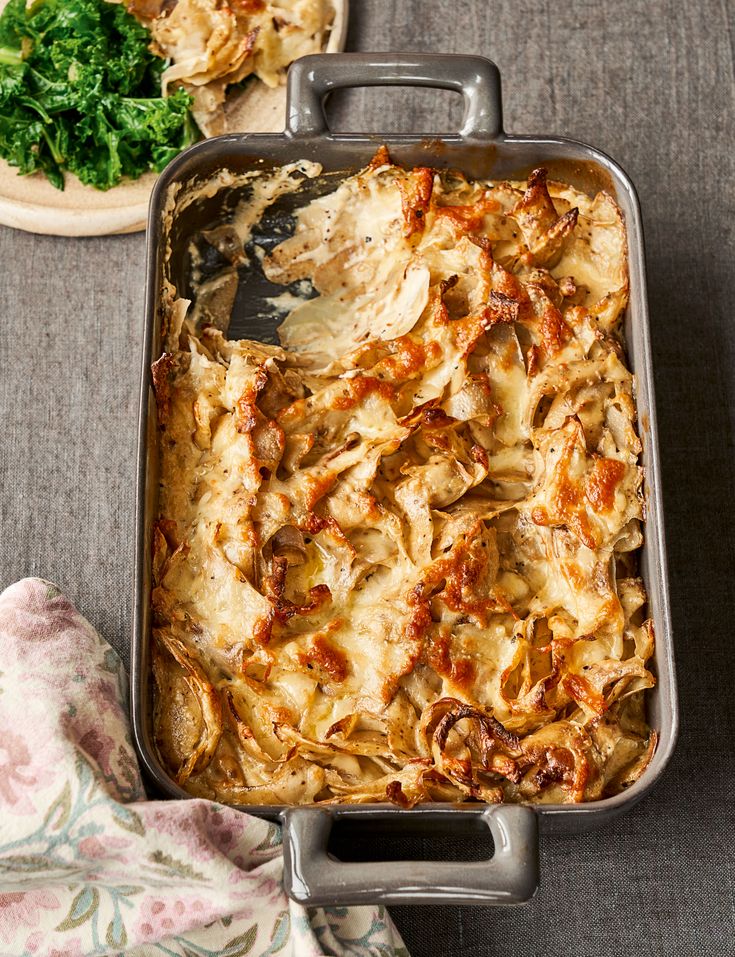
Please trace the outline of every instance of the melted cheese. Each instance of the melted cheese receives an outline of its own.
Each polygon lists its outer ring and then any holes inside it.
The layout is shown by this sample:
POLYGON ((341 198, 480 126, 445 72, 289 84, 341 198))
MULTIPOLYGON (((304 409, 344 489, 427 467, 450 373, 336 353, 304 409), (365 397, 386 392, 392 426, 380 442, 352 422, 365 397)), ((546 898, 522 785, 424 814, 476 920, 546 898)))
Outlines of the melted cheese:
MULTIPOLYGON (((161 503, 154 539, 156 738, 163 762, 191 793, 235 803, 310 803, 316 801, 591 800, 620 789, 641 773, 655 743, 642 717, 642 693, 654 682, 646 666, 654 648, 642 584, 629 573, 641 536, 642 502, 632 378, 623 361, 619 327, 627 293, 626 230, 610 196, 586 197, 535 170, 527 183, 468 183, 456 174, 398 168, 382 150, 370 167, 299 211, 294 233, 263 259, 264 273, 275 283, 310 282, 318 295, 306 303, 276 296, 273 309, 292 307, 281 328, 282 348, 226 340, 196 303, 190 320, 177 320, 178 345, 153 367, 160 422, 161 503)), ((279 190, 294 188, 291 169, 255 190, 231 224, 241 244, 279 190)))

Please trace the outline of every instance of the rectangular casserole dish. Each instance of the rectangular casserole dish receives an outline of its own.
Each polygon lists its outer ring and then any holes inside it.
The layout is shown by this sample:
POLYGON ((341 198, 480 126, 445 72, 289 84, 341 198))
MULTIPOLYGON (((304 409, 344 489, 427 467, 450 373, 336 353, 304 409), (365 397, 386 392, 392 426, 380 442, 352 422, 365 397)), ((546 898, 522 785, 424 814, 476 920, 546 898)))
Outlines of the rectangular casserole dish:
MULTIPOLYGON (((471 178, 522 178, 535 166, 544 165, 551 175, 589 193, 605 187, 620 205, 627 225, 630 290, 624 331, 630 367, 634 374, 645 474, 646 525, 641 567, 656 635, 655 662, 657 685, 649 694, 649 722, 660 738, 653 759, 641 778, 628 790, 612 798, 579 805, 425 805, 409 810, 383 805, 316 807, 247 806, 244 811, 283 822, 286 893, 303 904, 364 903, 520 903, 531 898, 538 885, 538 830, 577 832, 606 822, 644 797, 661 775, 674 749, 677 730, 677 709, 642 238, 639 204, 629 177, 609 157, 589 146, 556 137, 513 136, 502 130, 499 73, 494 64, 484 58, 441 55, 355 54, 307 57, 293 64, 288 77, 287 130, 282 134, 231 135, 199 143, 176 159, 162 174, 152 195, 147 240, 147 294, 139 427, 134 615, 131 657, 131 707, 134 738, 144 767, 164 793, 175 798, 188 797, 160 766, 152 743, 149 645, 151 573, 151 530, 156 511, 156 429, 150 365, 160 355, 164 283, 168 278, 185 295, 189 243, 223 201, 219 192, 176 211, 171 199, 176 190, 207 179, 221 169, 244 173, 306 159, 321 163, 325 174, 316 181, 323 191, 334 187, 337 174, 350 175, 368 163, 378 146, 386 144, 394 160, 400 164, 458 168, 471 178), (465 114, 460 133, 444 136, 360 134, 335 134, 329 130, 323 108, 326 95, 337 88, 388 85, 421 86, 452 90, 464 96, 465 114), (490 831, 496 849, 492 860, 474 863, 426 861, 352 864, 335 860, 326 850, 334 821, 365 831, 369 826, 430 836, 440 830, 465 837, 469 829, 490 831)), ((273 341, 277 321, 239 314, 236 301, 232 334, 273 341)))

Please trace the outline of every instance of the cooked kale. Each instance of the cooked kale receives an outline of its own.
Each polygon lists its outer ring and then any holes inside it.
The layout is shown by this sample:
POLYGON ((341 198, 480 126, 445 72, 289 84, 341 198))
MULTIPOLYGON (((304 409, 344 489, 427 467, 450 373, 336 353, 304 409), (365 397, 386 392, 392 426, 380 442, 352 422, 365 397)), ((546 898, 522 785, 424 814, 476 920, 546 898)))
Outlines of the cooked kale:
POLYGON ((10 0, 0 17, 0 155, 23 174, 42 170, 56 187, 64 189, 63 169, 74 173, 83 183, 105 190, 117 184, 123 176, 136 178, 149 169, 161 170, 174 156, 199 136, 188 109, 192 98, 182 88, 165 98, 160 95, 160 77, 166 63, 148 50, 149 34, 121 5, 98 0, 39 0, 26 7, 26 0, 10 0))

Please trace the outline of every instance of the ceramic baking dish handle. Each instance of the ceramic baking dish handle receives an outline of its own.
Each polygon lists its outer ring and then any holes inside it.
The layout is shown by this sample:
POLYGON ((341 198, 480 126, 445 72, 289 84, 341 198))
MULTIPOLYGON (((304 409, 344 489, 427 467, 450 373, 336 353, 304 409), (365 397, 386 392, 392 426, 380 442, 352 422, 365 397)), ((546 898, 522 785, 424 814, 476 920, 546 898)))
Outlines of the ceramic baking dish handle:
MULTIPOLYGON (((468 904, 520 904, 530 899, 538 887, 538 837, 537 816, 533 808, 516 805, 499 805, 474 809, 422 807, 412 811, 376 807, 290 808, 283 813, 284 887, 290 897, 304 905, 356 904, 379 903, 390 904, 453 903, 468 904), (481 862, 441 861, 346 862, 338 860, 327 851, 332 825, 337 821, 350 822, 362 818, 364 828, 392 827, 397 836, 408 830, 430 837, 437 829, 458 833, 457 842, 468 839, 462 818, 469 815, 490 830, 494 844, 494 856, 481 862)), ((349 829, 342 839, 349 844, 349 829)))
POLYGON ((462 140, 490 140, 498 138, 502 131, 502 119, 499 71, 493 62, 480 56, 386 53, 382 54, 338 54, 305 56, 291 64, 288 75, 286 134, 293 136, 314 136, 328 133, 329 129, 324 110, 324 101, 327 94, 340 88, 370 86, 416 86, 450 90, 461 94, 464 98, 465 112, 459 135, 462 140))

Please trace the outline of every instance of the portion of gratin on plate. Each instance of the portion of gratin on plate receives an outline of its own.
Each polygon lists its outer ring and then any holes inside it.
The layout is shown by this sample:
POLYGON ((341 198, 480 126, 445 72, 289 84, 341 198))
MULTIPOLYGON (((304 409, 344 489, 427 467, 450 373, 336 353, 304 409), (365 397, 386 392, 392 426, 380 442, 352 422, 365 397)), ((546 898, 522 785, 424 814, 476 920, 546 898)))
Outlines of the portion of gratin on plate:
MULTIPOLYGON (((315 295, 294 305, 279 330, 282 347, 228 339, 193 310, 175 309, 153 375, 159 420, 160 506, 154 533, 153 647, 155 744, 164 767, 190 793, 230 803, 268 805, 325 802, 527 801, 553 803, 590 801, 618 793, 639 778, 656 746, 644 712, 654 638, 637 564, 643 508, 633 377, 626 366, 621 327, 628 291, 625 226, 616 203, 605 191, 589 197, 535 169, 525 182, 470 182, 457 172, 399 168, 382 148, 369 166, 297 212, 295 232, 262 259, 266 277, 287 287, 305 283, 315 295)), ((260 189, 261 207, 300 178, 292 170, 260 189)))

